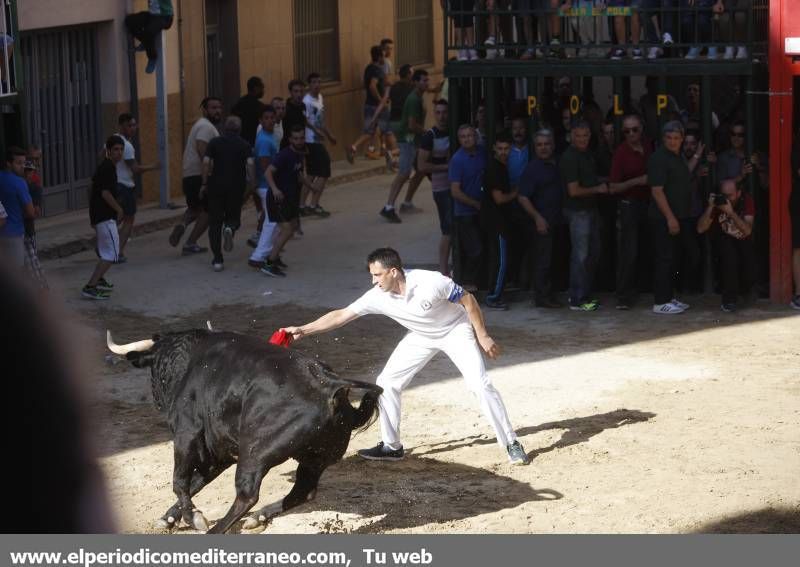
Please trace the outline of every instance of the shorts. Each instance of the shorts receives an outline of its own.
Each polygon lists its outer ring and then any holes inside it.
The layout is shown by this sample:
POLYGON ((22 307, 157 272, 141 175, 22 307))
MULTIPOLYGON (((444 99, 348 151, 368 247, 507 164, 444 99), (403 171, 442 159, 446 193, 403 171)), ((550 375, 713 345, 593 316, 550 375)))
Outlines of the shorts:
POLYGON ((320 143, 307 143, 306 170, 306 174, 311 177, 331 178, 331 158, 324 144, 320 143))
POLYGON ((791 228, 791 233, 792 249, 800 249, 800 187, 795 187, 790 195, 789 204, 789 208, 791 228))
POLYGON ((97 253, 100 259, 109 262, 115 262, 118 260, 120 244, 116 220, 106 220, 95 225, 97 241, 97 253))
POLYGON ((131 187, 118 183, 117 186, 117 198, 123 210, 124 215, 130 217, 134 216, 137 211, 137 204, 135 192, 135 187, 131 187))
POLYGON ((187 206, 191 209, 199 209, 206 212, 208 211, 208 205, 207 194, 200 196, 200 190, 202 183, 202 176, 190 176, 183 178, 183 191, 186 198, 187 206))
POLYGON ((376 128, 380 129, 382 133, 390 132, 389 124, 390 112, 388 108, 383 109, 374 123, 370 127, 370 123, 375 115, 375 112, 378 106, 366 105, 364 107, 364 127, 363 132, 367 134, 374 135, 376 128))
POLYGON ((437 210, 439 218, 440 229, 443 236, 449 236, 451 233, 453 202, 452 196, 449 190, 433 191, 433 197, 437 210))
POLYGON ((399 160, 398 173, 401 175, 410 175, 416 164, 416 151, 417 149, 415 144, 406 142, 398 142, 399 152, 399 160))
MULTIPOLYGON (((449 10, 456 11, 470 12, 475 10, 475 0, 450 0, 449 10)), ((455 28, 472 28, 474 25, 474 16, 467 14, 454 14, 452 17, 455 28)))
POLYGON ((273 192, 269 189, 267 197, 267 216, 269 222, 280 223, 287 223, 299 218, 300 197, 299 190, 288 194, 284 192, 284 199, 279 202, 273 198, 273 192))

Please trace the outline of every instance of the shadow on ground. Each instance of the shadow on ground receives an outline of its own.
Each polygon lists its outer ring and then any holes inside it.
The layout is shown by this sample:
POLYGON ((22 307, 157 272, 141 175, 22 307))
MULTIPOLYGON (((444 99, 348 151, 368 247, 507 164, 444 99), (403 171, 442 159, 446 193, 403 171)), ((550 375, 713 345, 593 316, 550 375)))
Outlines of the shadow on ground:
MULTIPOLYGON (((524 427, 516 430, 519 438, 549 430, 565 430, 560 439, 556 442, 546 447, 532 449, 528 447, 530 457, 534 458, 539 455, 558 449, 585 442, 606 430, 647 421, 657 414, 637 410, 619 409, 612 412, 545 423, 536 426, 524 427)), ((477 436, 470 436, 458 440, 450 441, 445 444, 433 445, 432 449, 424 451, 414 451, 414 455, 428 455, 446 452, 473 445, 496 444, 495 440, 477 436)))
POLYGON ((782 508, 767 508, 724 518, 707 523, 694 530, 695 533, 740 534, 800 534, 800 507, 792 509, 782 508))

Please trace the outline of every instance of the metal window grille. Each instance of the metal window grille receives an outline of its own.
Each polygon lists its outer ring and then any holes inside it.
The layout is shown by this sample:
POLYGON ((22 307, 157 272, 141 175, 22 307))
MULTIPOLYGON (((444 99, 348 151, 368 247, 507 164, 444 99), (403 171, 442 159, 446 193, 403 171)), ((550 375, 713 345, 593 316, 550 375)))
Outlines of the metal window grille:
POLYGON ((338 0, 294 0, 294 40, 295 68, 296 76, 303 79, 313 72, 319 73, 323 82, 328 81, 338 81, 340 72, 339 45, 338 0))
POLYGON ((24 122, 27 140, 39 146, 42 151, 43 207, 46 215, 87 206, 90 182, 98 161, 98 154, 102 145, 100 95, 97 54, 98 50, 96 29, 92 25, 72 28, 38 31, 23 35, 21 42, 21 64, 26 71, 22 78, 27 100, 25 105, 24 122))
POLYGON ((418 65, 433 63, 433 0, 396 0, 396 37, 395 46, 396 68, 404 64, 418 65))

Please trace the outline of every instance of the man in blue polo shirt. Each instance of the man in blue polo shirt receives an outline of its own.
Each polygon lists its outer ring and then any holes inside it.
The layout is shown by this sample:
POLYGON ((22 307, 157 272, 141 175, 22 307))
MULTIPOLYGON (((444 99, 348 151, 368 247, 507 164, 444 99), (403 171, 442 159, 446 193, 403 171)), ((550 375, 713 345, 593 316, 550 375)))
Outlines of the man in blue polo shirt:
POLYGON ((0 199, 7 216, 5 224, 0 227, 0 250, 5 256, 5 261, 20 268, 24 266, 25 259, 24 238, 25 232, 24 219, 34 219, 35 213, 31 197, 24 179, 24 167, 26 159, 26 153, 23 149, 16 147, 10 147, 6 153, 6 168, 0 172, 0 199))
POLYGON ((476 291, 476 277, 482 251, 482 236, 478 214, 480 210, 483 196, 483 177, 487 162, 484 148, 477 145, 477 136, 474 128, 470 125, 462 125, 458 131, 458 139, 461 147, 453 156, 449 164, 448 177, 454 204, 453 224, 458 238, 458 245, 454 255, 456 262, 456 278, 467 291, 476 291))

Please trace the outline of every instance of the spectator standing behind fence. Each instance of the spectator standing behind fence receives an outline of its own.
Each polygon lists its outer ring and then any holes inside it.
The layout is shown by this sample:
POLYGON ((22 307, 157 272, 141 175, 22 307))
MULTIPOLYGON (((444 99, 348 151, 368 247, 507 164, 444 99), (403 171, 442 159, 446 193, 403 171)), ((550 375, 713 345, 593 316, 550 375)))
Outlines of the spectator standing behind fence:
POLYGON ((708 205, 697 223, 697 231, 702 234, 709 231, 719 257, 722 286, 722 300, 721 309, 725 312, 732 312, 736 310, 739 297, 744 295, 745 303, 751 302, 756 268, 754 243, 751 235, 755 213, 754 201, 750 195, 744 194, 734 180, 728 179, 720 182, 720 192, 709 196, 708 205))
POLYGON ((639 10, 641 9, 645 0, 608 0, 607 4, 610 7, 620 9, 627 7, 631 9, 630 16, 617 15, 613 16, 613 27, 615 39, 618 46, 612 50, 611 57, 612 60, 621 60, 625 58, 627 54, 626 48, 623 46, 629 43, 633 46, 630 53, 631 58, 635 60, 639 60, 643 58, 643 52, 639 46, 641 31, 639 10), (628 23, 630 24, 630 36, 627 32, 628 23))
POLYGON ((160 163, 148 164, 139 164, 136 160, 135 149, 132 143, 138 129, 137 119, 128 113, 119 114, 118 121, 119 132, 115 134, 122 138, 124 145, 123 159, 116 163, 118 188, 117 198, 123 209, 125 216, 119 229, 120 243, 120 252, 118 258, 118 263, 123 263, 127 260, 124 254, 125 247, 132 233, 137 209, 137 201, 135 179, 135 175, 160 168, 160 163))
POLYGON ((617 235, 618 239, 617 262, 617 309, 628 310, 634 304, 637 293, 639 274, 638 267, 642 264, 643 245, 647 239, 650 192, 647 176, 647 164, 652 152, 652 142, 643 137, 643 126, 641 118, 636 115, 627 115, 622 122, 623 142, 618 146, 613 155, 609 180, 610 193, 618 197, 617 235))
POLYGON ((591 135, 590 123, 577 119, 572 126, 570 134, 571 143, 561 158, 559 165, 562 179, 565 185, 564 213, 569 224, 571 243, 569 297, 570 309, 578 311, 596 311, 599 306, 598 301, 591 296, 600 249, 599 217, 597 195, 608 194, 608 185, 599 181, 594 156, 589 147, 591 135))
MULTIPOLYGON (((412 74, 412 81, 414 88, 404 102, 399 128, 397 134, 400 153, 398 171, 391 185, 387 201, 379 214, 392 223, 402 222, 395 209, 396 200, 404 184, 411 179, 411 183, 417 187, 425 175, 417 170, 412 179, 411 174, 415 170, 416 154, 421 136, 425 131, 424 125, 426 112, 424 106, 423 95, 427 91, 429 79, 427 71, 419 69, 412 74)), ((409 191, 401 209, 410 213, 415 208, 409 200, 414 196, 409 186, 409 191)))
POLYGON ((759 167, 759 159, 757 154, 755 153, 748 157, 746 153, 745 141, 746 135, 746 129, 744 121, 737 121, 732 126, 729 133, 730 141, 730 147, 716 156, 716 175, 718 180, 733 179, 738 183, 740 183, 753 172, 755 168, 759 167))
POLYGON ((124 141, 119 136, 113 135, 106 142, 106 156, 96 170, 92 180, 89 208, 90 223, 95 230, 96 236, 96 251, 99 258, 91 277, 82 290, 82 296, 87 299, 98 300, 107 300, 115 287, 104 277, 112 264, 116 263, 119 252, 119 236, 117 226, 124 216, 124 212, 116 197, 118 183, 116 171, 116 163, 123 159, 124 149, 124 141))
POLYGON ((694 245, 693 233, 696 229, 691 223, 691 207, 692 203, 690 169, 680 153, 685 131, 680 121, 671 121, 666 123, 663 129, 662 145, 651 156, 648 162, 647 178, 652 190, 652 200, 648 211, 653 236, 654 256, 654 299, 653 312, 660 314, 681 314, 690 306, 676 299, 674 293, 674 284, 677 259, 694 245))
POLYGON ((457 237, 457 246, 455 250, 456 274, 457 281, 468 291, 477 291, 477 278, 483 247, 483 237, 480 225, 479 213, 483 194, 483 177, 487 162, 485 149, 477 144, 476 130, 470 125, 461 125, 458 131, 459 149, 450 160, 448 174, 451 194, 454 201, 453 216, 453 224, 457 237))
POLYGON ((24 167, 26 159, 26 152, 20 148, 12 146, 6 150, 5 162, 7 167, 0 173, 0 202, 3 206, 7 217, 4 226, 0 227, 0 249, 5 253, 4 266, 12 266, 21 271, 25 263, 25 247, 24 243, 25 229, 25 220, 35 218, 35 212, 31 197, 24 176, 24 167))
POLYGON ((724 10, 715 10, 715 13, 720 14, 719 23, 719 28, 720 40, 727 44, 724 55, 724 59, 748 59, 747 47, 743 44, 747 41, 747 21, 748 17, 753 17, 751 10, 751 0, 724 0, 724 10))
MULTIPOLYGON (((792 188, 789 203, 789 207, 791 226, 792 266, 794 285, 794 293, 790 306, 795 309, 800 310, 800 127, 798 127, 794 138, 791 156, 791 166, 792 188)), ((796 119, 796 123, 800 126, 800 120, 796 119)))
POLYGON ((556 298, 552 288, 551 271, 554 233, 557 225, 562 222, 562 207, 564 188, 558 166, 555 159, 555 147, 553 135, 550 130, 540 130, 533 137, 535 156, 526 166, 521 176, 519 184, 518 202, 525 216, 523 223, 524 240, 528 249, 525 257, 533 256, 533 286, 534 294, 533 303, 536 307, 549 308, 558 308, 563 306, 556 298))
MULTIPOLYGON (((724 8, 722 0, 681 0, 681 6, 682 12, 681 16, 682 36, 683 41, 692 44, 685 55, 686 59, 695 59, 701 55, 702 49, 699 44, 712 43, 712 13, 722 12, 724 8)), ((716 59, 719 54, 716 46, 709 46, 707 52, 707 59, 716 59)))
POLYGON ((512 230, 512 207, 518 196, 517 187, 512 188, 507 165, 511 148, 511 137, 505 133, 500 133, 496 138, 493 149, 493 156, 487 165, 483 181, 484 194, 481 208, 482 224, 488 241, 490 253, 489 274, 489 292, 486 298, 487 309, 506 310, 508 306, 503 299, 503 295, 509 264, 509 242, 512 230))
POLYGON ((201 191, 207 191, 209 214, 209 241, 213 255, 212 264, 214 271, 219 272, 225 268, 221 247, 227 252, 232 251, 234 234, 239 229, 243 197, 249 180, 255 180, 254 164, 252 157, 252 148, 241 136, 241 119, 236 116, 230 116, 225 120, 222 136, 212 139, 208 144, 203 162, 201 191))
POLYGON ((172 26, 174 15, 172 0, 148 0, 148 12, 140 12, 126 16, 125 23, 129 33, 140 41, 140 45, 136 47, 136 51, 145 51, 148 58, 146 73, 153 73, 156 67, 158 56, 156 41, 158 34, 172 26))
POLYGON ((446 100, 440 99, 434 103, 435 125, 423 134, 417 154, 418 171, 431 176, 432 194, 437 210, 441 235, 438 250, 439 271, 444 275, 450 277, 449 259, 450 259, 453 202, 448 179, 448 164, 450 157, 450 144, 448 126, 448 104, 446 100))
POLYGON ((194 227, 182 250, 182 255, 188 255, 206 252, 207 248, 198 245, 197 241, 208 227, 208 205, 206 196, 201 194, 200 190, 202 183, 202 163, 208 143, 219 134, 216 125, 220 122, 222 114, 222 101, 216 97, 206 97, 201 103, 203 116, 195 122, 190 131, 183 155, 183 191, 186 198, 187 209, 181 220, 173 229, 169 238, 169 242, 172 247, 177 246, 188 225, 194 222, 194 227))
POLYGON ((38 287, 43 290, 49 289, 38 255, 36 242, 35 223, 35 219, 41 216, 42 212, 42 204, 43 192, 41 184, 37 182, 36 167, 32 161, 29 160, 25 162, 24 173, 25 179, 32 201, 34 207, 35 217, 24 219, 25 231, 24 243, 25 251, 25 268, 32 279, 36 282, 38 287))
POLYGON ((448 9, 452 12, 463 12, 456 14, 451 14, 454 30, 454 38, 453 40, 458 48, 457 53, 457 60, 461 61, 470 60, 477 60, 479 57, 476 49, 474 48, 476 44, 474 25, 474 18, 475 0, 441 0, 442 10, 448 9))

